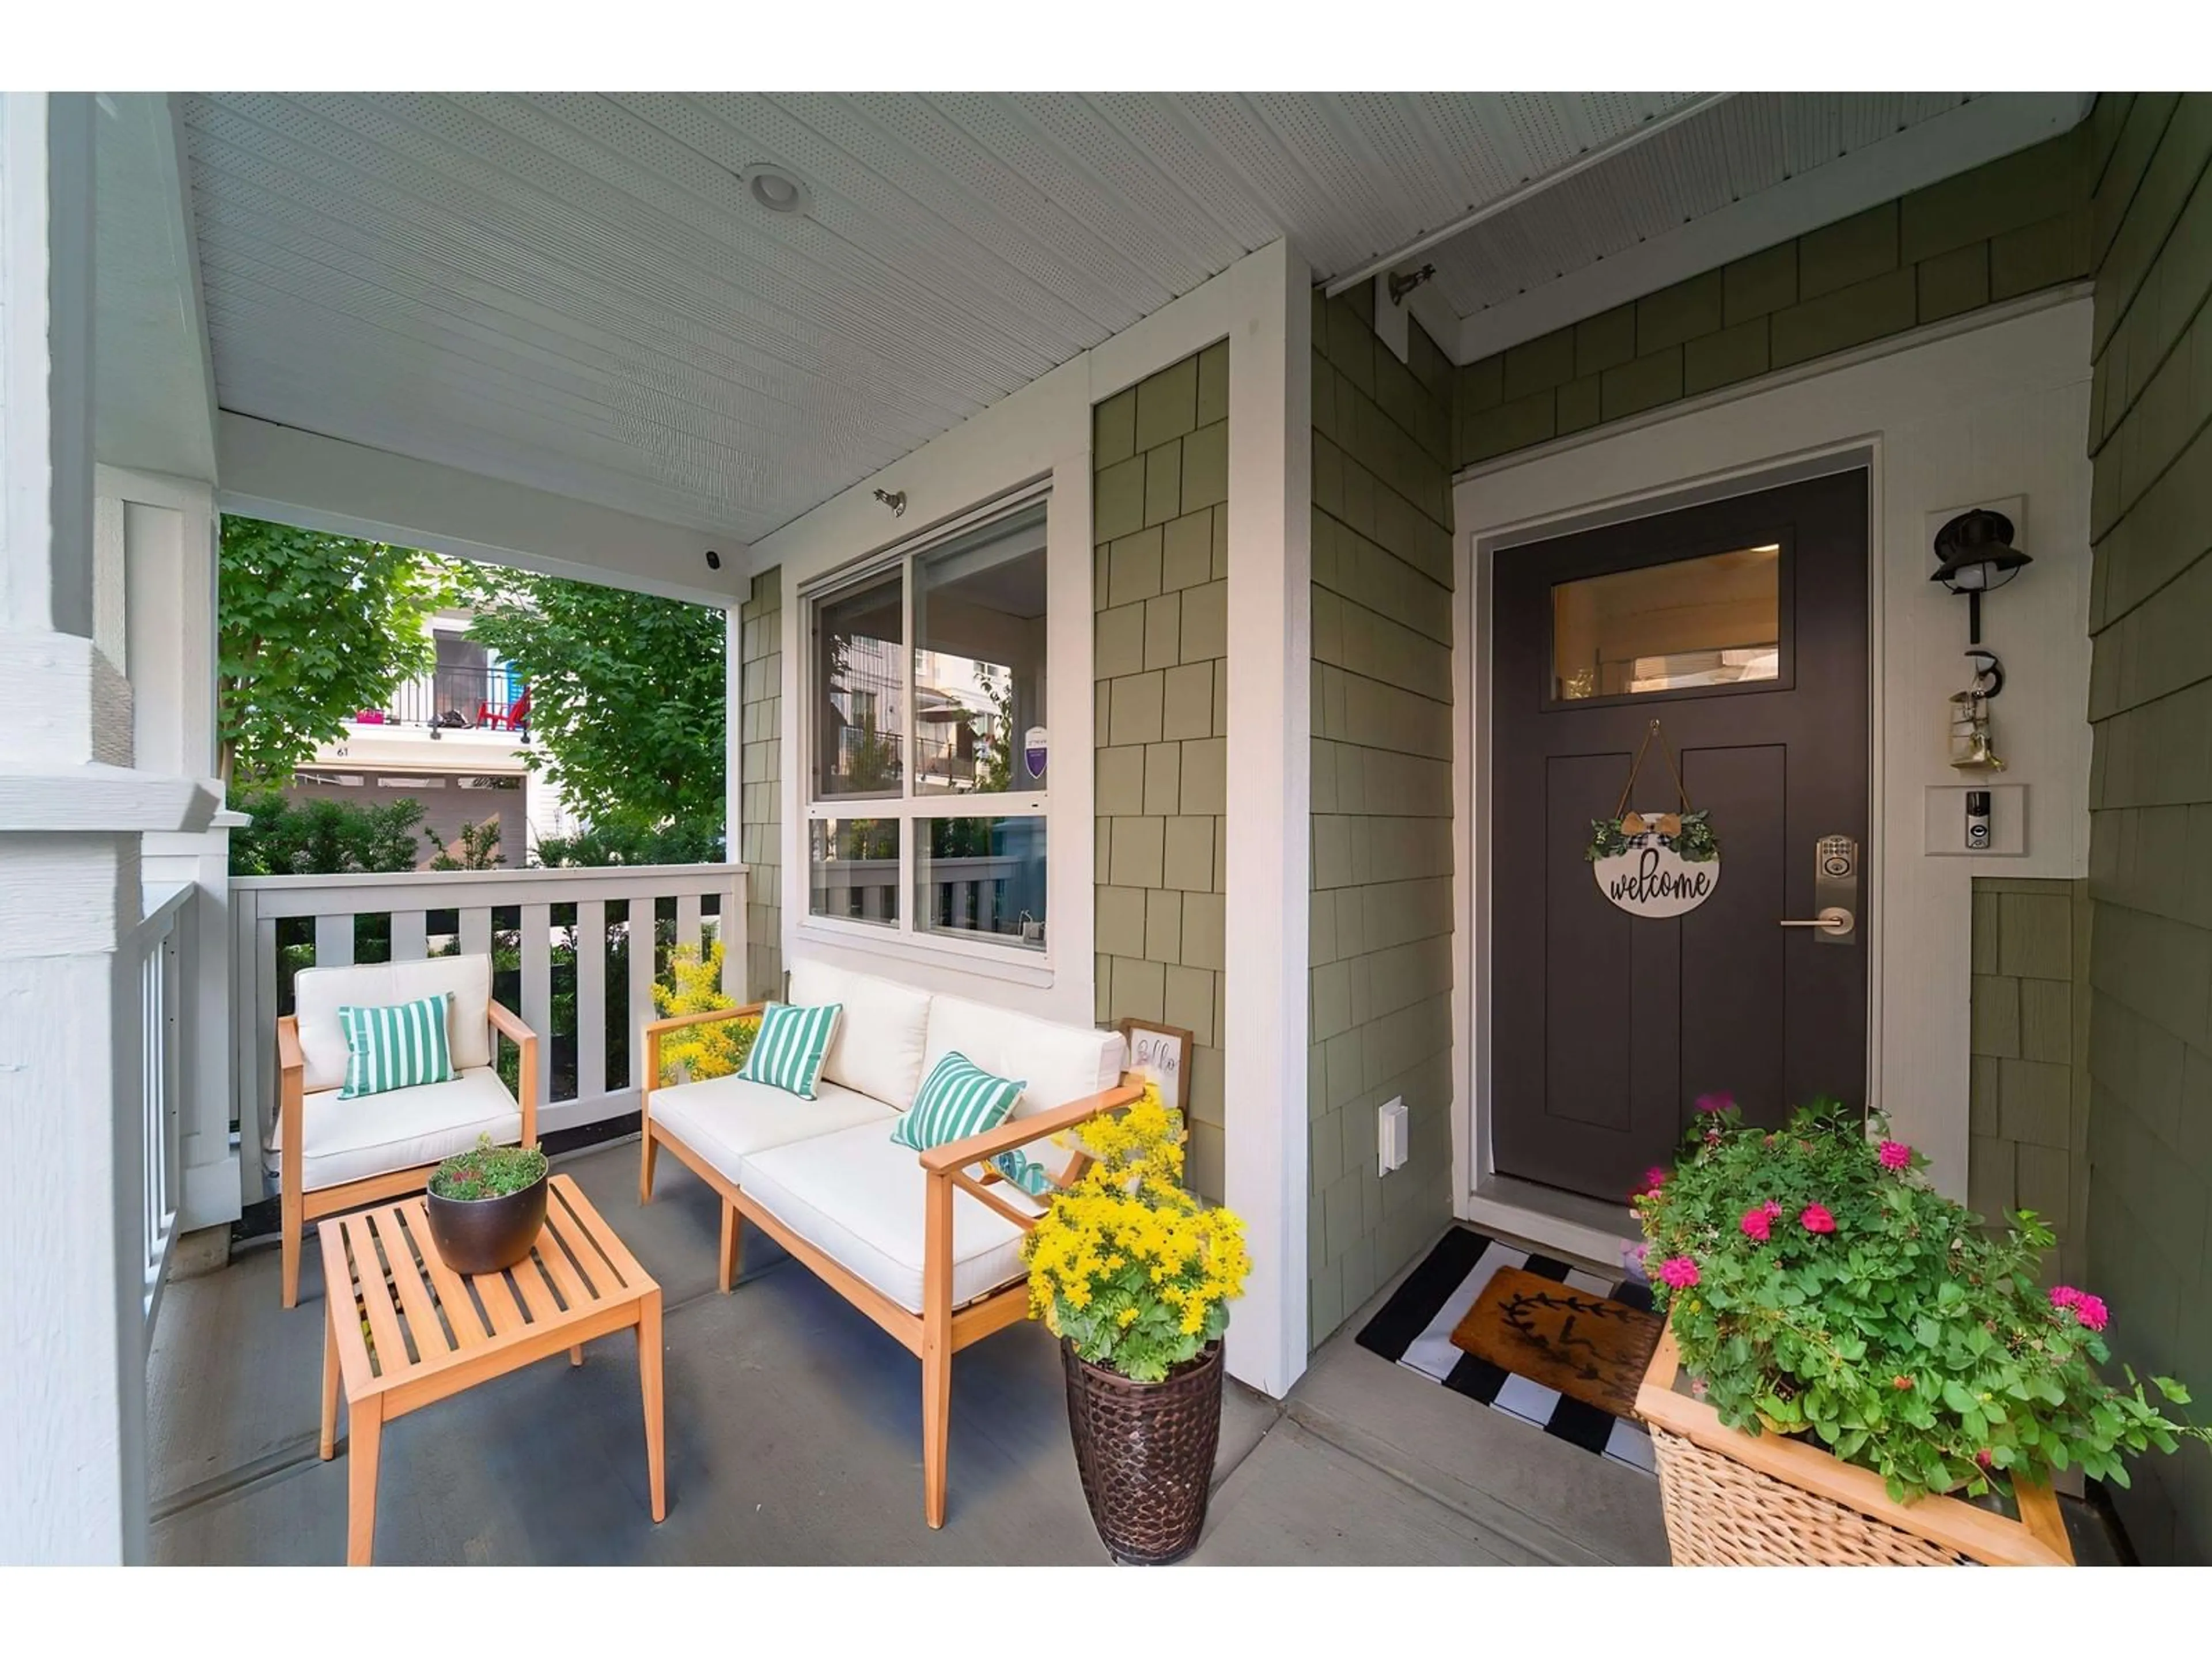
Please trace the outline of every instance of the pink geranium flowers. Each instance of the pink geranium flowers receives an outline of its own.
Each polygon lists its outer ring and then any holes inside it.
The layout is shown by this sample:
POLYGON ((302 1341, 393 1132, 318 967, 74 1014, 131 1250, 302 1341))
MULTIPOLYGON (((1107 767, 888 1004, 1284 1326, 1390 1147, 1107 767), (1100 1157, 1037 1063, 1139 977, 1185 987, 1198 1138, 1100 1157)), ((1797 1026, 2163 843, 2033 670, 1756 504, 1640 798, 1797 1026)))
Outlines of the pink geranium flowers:
POLYGON ((1807 1231, 1816 1234, 1832 1234, 1835 1230, 1835 1221, 1830 1211, 1820 1204, 1810 1204, 1801 1212, 1799 1218, 1801 1224, 1807 1231))
POLYGON ((1783 1213, 1782 1206, 1770 1199, 1744 1212, 1740 1222, 1741 1228, 1745 1235, 1759 1243, 1770 1242, 1771 1221, 1783 1213))
POLYGON ((1660 1263, 1659 1277, 1669 1288, 1680 1291, 1695 1286, 1699 1281, 1699 1271, 1694 1260, 1687 1256, 1674 1256, 1660 1263))
POLYGON ((2053 1286, 2049 1294, 2053 1308, 2069 1311, 2082 1327, 2093 1332, 2100 1332, 2106 1328, 2109 1316, 2107 1307, 2101 1298, 2068 1285, 2053 1286))
POLYGON ((1733 1096, 1723 1092, 1703 1094, 1695 1101, 1695 1109, 1699 1114, 1718 1115, 1731 1109, 1735 1104, 1733 1096))
POLYGON ((1883 1168, 1894 1172, 1901 1172, 1911 1168, 1913 1154, 1910 1146, 1893 1139, 1885 1139, 1879 1145, 1878 1159, 1883 1168))

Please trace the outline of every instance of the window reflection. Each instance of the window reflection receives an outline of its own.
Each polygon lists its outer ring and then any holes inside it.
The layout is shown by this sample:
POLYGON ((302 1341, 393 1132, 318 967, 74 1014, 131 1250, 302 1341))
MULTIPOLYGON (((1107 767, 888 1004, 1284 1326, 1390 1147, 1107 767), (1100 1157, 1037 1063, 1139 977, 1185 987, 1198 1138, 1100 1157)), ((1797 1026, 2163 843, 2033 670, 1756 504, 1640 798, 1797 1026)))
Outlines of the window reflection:
POLYGON ((1000 793, 1044 787, 1042 755, 1033 771, 1024 735, 1043 724, 1046 702, 1046 563, 1043 507, 1040 505, 936 550, 917 562, 915 575, 915 680, 914 785, 915 794, 1000 793))
POLYGON ((1779 545, 1770 544, 1601 574, 1553 586, 1553 696, 1562 701, 1777 679, 1779 675, 1779 545))
POLYGON ((933 932, 994 936, 1041 950, 1045 943, 1045 818, 1039 817, 934 818, 926 821, 926 834, 917 837, 916 917, 919 926, 933 932))
POLYGON ((902 737, 903 728, 902 579, 896 572, 823 600, 815 609, 814 672, 817 679, 817 794, 827 796, 893 796, 900 793, 903 768, 902 737))
POLYGON ((896 819, 813 819, 810 824, 810 912, 814 915, 896 925, 899 915, 900 822, 896 819))

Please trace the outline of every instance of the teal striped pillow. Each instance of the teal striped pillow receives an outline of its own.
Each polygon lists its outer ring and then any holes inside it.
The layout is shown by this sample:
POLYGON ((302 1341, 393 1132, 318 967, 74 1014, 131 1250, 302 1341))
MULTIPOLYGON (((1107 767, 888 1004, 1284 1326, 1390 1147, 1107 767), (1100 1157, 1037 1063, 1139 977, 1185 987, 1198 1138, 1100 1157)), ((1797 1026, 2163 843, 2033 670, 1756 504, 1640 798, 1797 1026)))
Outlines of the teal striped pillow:
POLYGON ((895 1143, 926 1151, 995 1127, 1007 1117, 1026 1085, 1024 1081, 1001 1079, 980 1068, 957 1051, 945 1053, 924 1081, 912 1105, 895 1126, 890 1137, 895 1143))
POLYGON ((842 1006, 838 1004, 802 1006, 771 1002, 764 1008, 757 1033, 738 1074, 741 1079, 759 1082, 809 1100, 816 1098, 815 1085, 842 1006))
POLYGON ((453 1080, 447 1027, 451 994, 444 992, 409 1003, 381 1006, 341 1006, 337 1015, 347 1047, 346 1071, 339 1098, 351 1099, 392 1091, 453 1080))

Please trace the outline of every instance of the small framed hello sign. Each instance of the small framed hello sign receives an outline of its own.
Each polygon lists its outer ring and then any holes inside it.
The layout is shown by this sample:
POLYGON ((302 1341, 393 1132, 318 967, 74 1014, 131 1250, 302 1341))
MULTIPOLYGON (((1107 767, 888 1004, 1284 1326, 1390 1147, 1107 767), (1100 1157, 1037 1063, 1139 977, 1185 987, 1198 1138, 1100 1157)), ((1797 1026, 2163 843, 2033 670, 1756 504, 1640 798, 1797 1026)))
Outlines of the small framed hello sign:
POLYGON ((1125 1016, 1117 1024, 1128 1048, 1128 1069, 1157 1086, 1163 1103, 1180 1114, 1186 1111, 1188 1098, 1190 1065, 1194 1035, 1188 1030, 1125 1016))

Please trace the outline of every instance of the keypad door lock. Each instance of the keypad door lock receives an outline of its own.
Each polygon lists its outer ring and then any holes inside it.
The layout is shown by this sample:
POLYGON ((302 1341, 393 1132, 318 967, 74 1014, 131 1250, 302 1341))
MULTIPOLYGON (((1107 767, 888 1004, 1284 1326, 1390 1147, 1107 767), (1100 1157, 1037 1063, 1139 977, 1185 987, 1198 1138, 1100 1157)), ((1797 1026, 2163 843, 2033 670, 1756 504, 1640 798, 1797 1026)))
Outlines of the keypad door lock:
POLYGON ((1848 836, 1822 836, 1816 844, 1814 894, 1816 915, 1806 920, 1784 919, 1781 926, 1812 929, 1816 944, 1843 945, 1856 943, 1856 919, 1859 885, 1859 849, 1856 842, 1848 836))

